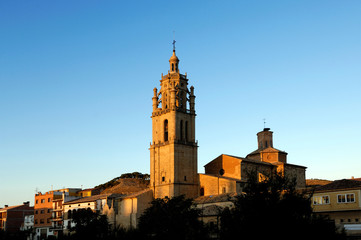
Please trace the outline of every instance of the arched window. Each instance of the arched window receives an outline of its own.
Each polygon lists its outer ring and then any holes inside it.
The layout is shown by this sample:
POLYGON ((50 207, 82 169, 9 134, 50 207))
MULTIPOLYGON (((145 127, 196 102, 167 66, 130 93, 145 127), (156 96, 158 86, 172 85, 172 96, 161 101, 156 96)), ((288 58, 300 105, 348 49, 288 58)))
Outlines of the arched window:
POLYGON ((180 139, 183 140, 183 120, 181 120, 180 123, 180 139))
POLYGON ((186 121, 185 124, 185 140, 188 141, 188 121, 186 121))
POLYGON ((172 71, 174 71, 174 63, 172 63, 172 71))
POLYGON ((164 123, 164 141, 168 141, 168 120, 165 120, 164 123))

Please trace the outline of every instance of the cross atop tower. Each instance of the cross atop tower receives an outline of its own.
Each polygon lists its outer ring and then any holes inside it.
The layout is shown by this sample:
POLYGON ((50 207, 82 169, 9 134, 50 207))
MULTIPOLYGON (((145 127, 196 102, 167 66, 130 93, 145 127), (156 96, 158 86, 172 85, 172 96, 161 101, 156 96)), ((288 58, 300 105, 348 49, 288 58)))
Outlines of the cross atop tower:
POLYGON ((174 39, 172 43, 173 47, 173 51, 175 52, 175 45, 176 41, 174 39))
POLYGON ((175 31, 173 31, 173 43, 172 41, 173 48, 173 52, 175 52, 175 42, 176 44, 175 37, 175 31))

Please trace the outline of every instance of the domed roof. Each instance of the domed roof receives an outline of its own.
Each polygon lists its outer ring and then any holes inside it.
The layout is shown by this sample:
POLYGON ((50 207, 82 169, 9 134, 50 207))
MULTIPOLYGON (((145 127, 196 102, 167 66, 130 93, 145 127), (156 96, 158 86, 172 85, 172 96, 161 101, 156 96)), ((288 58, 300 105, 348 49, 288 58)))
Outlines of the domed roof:
POLYGON ((173 54, 169 60, 169 62, 179 62, 179 60, 175 53, 175 50, 173 50, 173 54))

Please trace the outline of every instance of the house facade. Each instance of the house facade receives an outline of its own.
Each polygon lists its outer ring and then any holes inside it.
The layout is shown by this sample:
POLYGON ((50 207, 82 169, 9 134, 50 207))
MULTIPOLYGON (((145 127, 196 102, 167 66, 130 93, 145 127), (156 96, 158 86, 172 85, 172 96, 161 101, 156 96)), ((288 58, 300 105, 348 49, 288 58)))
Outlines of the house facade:
POLYGON ((2 230, 8 232, 15 232, 19 231, 24 223, 24 220, 26 216, 35 214, 34 213, 34 207, 29 206, 29 202, 24 202, 23 205, 10 206, 6 205, 5 204, 4 208, 0 208, 0 230, 2 230))
POLYGON ((63 188, 65 189, 54 190, 44 193, 44 194, 40 192, 35 194, 34 215, 34 221, 35 237, 39 240, 48 238, 50 236, 55 236, 58 234, 59 228, 57 224, 60 224, 62 220, 60 216, 62 215, 61 207, 61 203, 63 198, 63 194, 65 194, 65 192, 67 196, 77 196, 77 192, 81 190, 80 188, 63 188), (56 208, 54 211, 54 206, 56 208), (55 217, 53 216, 55 213, 55 217), (55 204, 52 203, 55 202, 55 204))
POLYGON ((354 180, 350 179, 343 179, 341 180, 337 180, 325 185, 315 188, 313 194, 312 203, 313 211, 318 214, 325 215, 335 222, 336 226, 340 227, 344 227, 348 235, 354 235, 361 236, 361 181, 354 180))

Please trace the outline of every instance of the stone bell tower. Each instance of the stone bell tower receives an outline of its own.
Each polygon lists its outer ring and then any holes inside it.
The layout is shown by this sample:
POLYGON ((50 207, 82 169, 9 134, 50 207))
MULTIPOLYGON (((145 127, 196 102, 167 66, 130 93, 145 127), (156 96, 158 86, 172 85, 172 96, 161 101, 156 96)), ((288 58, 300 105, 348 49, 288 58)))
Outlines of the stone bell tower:
POLYGON ((180 74, 179 69, 179 60, 173 47, 173 54, 169 60, 170 68, 167 75, 164 75, 160 81, 160 90, 154 88, 152 120, 152 141, 150 147, 150 186, 153 190, 154 196, 156 198, 172 197, 182 195, 191 198, 198 196, 199 181, 197 171, 197 142, 195 139, 195 103, 194 86, 188 87, 188 83, 187 74, 180 74))

